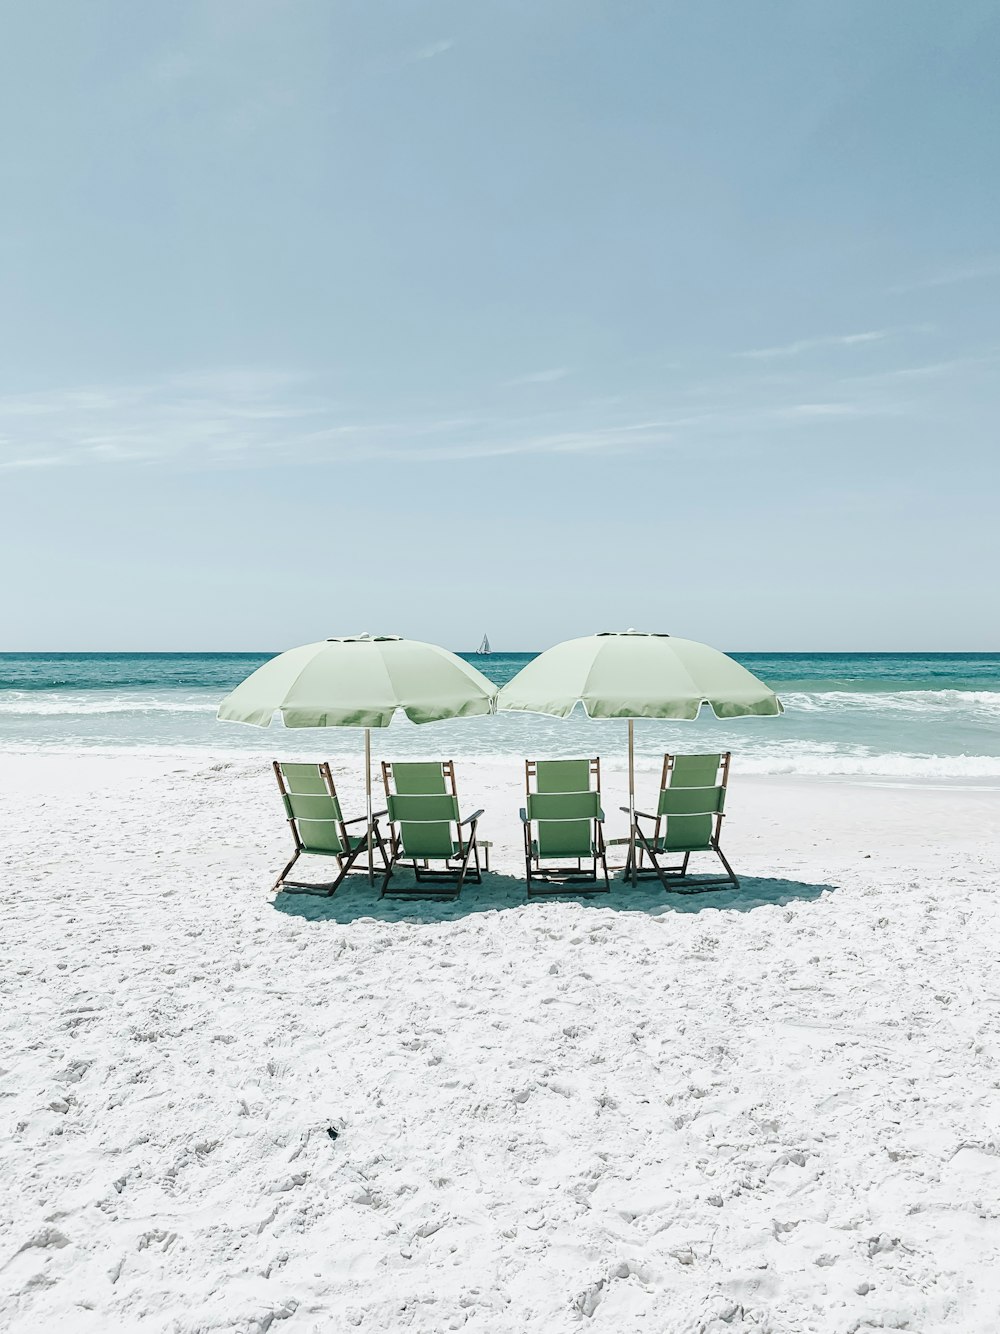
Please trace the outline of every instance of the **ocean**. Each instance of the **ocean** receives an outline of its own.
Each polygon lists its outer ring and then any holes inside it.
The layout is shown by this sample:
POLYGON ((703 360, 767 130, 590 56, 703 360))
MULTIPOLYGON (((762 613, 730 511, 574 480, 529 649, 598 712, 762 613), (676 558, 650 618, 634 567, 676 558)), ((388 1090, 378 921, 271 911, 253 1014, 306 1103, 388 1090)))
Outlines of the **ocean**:
MULTIPOLYGON (((640 721, 635 725, 637 753, 643 765, 667 750, 731 749, 742 771, 1000 787, 1000 654, 736 653, 735 657, 778 692, 787 710, 781 718, 751 718, 721 723, 706 708, 695 723, 640 721)), ((267 730, 218 722, 214 715, 221 697, 271 654, 7 654, 0 654, 0 751, 138 750, 200 755, 337 756, 360 753, 360 734, 350 729, 286 730, 277 721, 267 730)), ((625 723, 589 720, 580 713, 564 720, 522 714, 414 726, 402 718, 372 739, 374 757, 601 754, 611 759, 625 755, 625 723)), ((509 680, 534 654, 496 652, 489 656, 463 655, 499 685, 509 680)))

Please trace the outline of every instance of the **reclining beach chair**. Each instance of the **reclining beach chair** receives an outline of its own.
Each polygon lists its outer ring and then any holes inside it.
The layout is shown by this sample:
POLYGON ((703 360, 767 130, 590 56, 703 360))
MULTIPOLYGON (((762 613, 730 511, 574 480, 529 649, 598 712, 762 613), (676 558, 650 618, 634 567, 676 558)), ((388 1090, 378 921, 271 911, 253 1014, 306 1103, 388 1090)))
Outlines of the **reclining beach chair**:
POLYGON ((478 810, 463 819, 460 814, 453 761, 441 762, 382 762, 382 770, 391 830, 391 847, 382 887, 382 896, 406 898, 457 898, 467 878, 481 884, 477 824, 484 811, 478 810), (417 887, 388 889, 394 868, 401 862, 409 864, 417 881, 417 887))
POLYGON ((523 826, 528 894, 579 893, 582 886, 593 886, 588 892, 606 892, 610 889, 602 824, 605 817, 600 802, 600 760, 588 759, 526 761, 526 805, 520 813, 523 826), (598 884, 599 865, 603 870, 604 886, 598 884), (560 865, 542 865, 555 861, 560 865))
MULTIPOLYGON (((723 754, 695 755, 665 755, 656 815, 635 811, 636 874, 640 877, 658 876, 665 889, 693 893, 719 885, 739 886, 739 881, 719 845, 731 756, 727 751, 723 754), (687 874, 691 854, 710 851, 718 857, 726 871, 724 876, 697 876, 687 874), (679 864, 665 864, 665 860, 680 857, 679 864), (651 867, 643 868, 643 858, 648 858, 651 867)), ((625 871, 626 881, 634 872, 630 862, 625 871)))
MULTIPOLYGON (((344 821, 329 763, 283 763, 275 761, 273 766, 296 851, 271 889, 304 892, 322 892, 332 895, 357 860, 368 849, 367 816, 344 821), (337 861, 338 872, 334 881, 318 884, 286 880, 287 875, 302 854, 332 857, 337 861), (348 826, 365 825, 363 834, 351 834, 348 826)), ((373 836, 379 848, 384 865, 389 863, 376 819, 373 823, 373 836)))

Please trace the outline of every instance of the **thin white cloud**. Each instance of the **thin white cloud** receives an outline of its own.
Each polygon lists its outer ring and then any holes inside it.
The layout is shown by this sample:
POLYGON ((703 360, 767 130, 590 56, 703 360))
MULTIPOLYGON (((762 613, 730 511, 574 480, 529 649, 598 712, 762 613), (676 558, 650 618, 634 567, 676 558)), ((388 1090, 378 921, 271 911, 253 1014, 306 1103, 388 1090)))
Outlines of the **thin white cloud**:
POLYGON ((861 375, 845 377, 841 383, 871 383, 930 379, 949 376, 983 366, 995 367, 1000 361, 1000 349, 993 349, 983 353, 962 357, 958 357, 931 363, 925 363, 861 375))
MULTIPOLYGON (((796 404, 774 410, 775 416, 789 420, 815 420, 842 417, 854 417, 874 414, 874 410, 850 403, 840 402, 816 402, 796 404)), ((882 408, 877 415, 883 415, 886 409, 882 408)))
POLYGON ((449 39, 445 39, 429 43, 403 55, 398 62, 399 66, 414 64, 434 59, 452 50, 455 46, 455 42, 449 39))
MULTIPOLYGON (((8 471, 72 466, 90 469, 173 466, 189 469, 227 469, 333 463, 348 465, 383 460, 433 463, 511 457, 562 457, 721 446, 728 440, 765 441, 775 430, 819 431, 834 428, 838 420, 899 416, 912 409, 906 398, 919 394, 920 376, 946 372, 949 363, 891 372, 884 386, 863 376, 818 379, 797 374, 731 375, 716 382, 714 396, 660 388, 640 402, 632 395, 596 399, 585 391, 571 401, 528 412, 475 411, 475 405, 443 402, 390 417, 347 404, 326 392, 324 385, 292 372, 234 369, 120 386, 90 385, 0 398, 0 467, 8 471)), ((564 367, 531 373, 536 384, 570 373, 564 367)))
POLYGON ((564 367, 557 367, 536 371, 515 377, 504 382, 506 386, 514 386, 551 383, 565 379, 571 375, 571 369, 564 367))
POLYGON ((415 414, 411 419, 385 420, 349 411, 296 376, 238 371, 205 376, 174 376, 157 383, 116 387, 88 387, 0 398, 0 466, 7 469, 62 466, 117 467, 171 463, 200 468, 267 465, 279 454, 283 463, 361 462, 376 459, 415 460, 453 460, 500 457, 513 454, 565 454, 633 449, 667 441, 663 423, 646 419, 592 422, 593 413, 580 411, 509 418, 415 414))
POLYGON ((177 84, 191 78, 197 69, 195 61, 184 51, 175 51, 164 54, 154 62, 150 68, 150 76, 155 83, 168 86, 177 84))
POLYGON ((980 280, 994 279, 1000 276, 1000 257, 986 257, 967 264, 954 266, 930 275, 890 287, 888 291, 895 294, 924 289, 940 287, 980 280))
POLYGON ((54 455, 48 456, 39 455, 35 457, 17 458, 6 460, 0 459, 0 470, 23 470, 58 466, 69 461, 61 456, 54 455))
POLYGON ((814 349, 827 348, 848 347, 879 342, 889 337, 892 331, 888 330, 870 330, 845 335, 825 336, 797 340, 787 344, 748 350, 737 353, 738 357, 750 359, 769 359, 793 357, 814 349))

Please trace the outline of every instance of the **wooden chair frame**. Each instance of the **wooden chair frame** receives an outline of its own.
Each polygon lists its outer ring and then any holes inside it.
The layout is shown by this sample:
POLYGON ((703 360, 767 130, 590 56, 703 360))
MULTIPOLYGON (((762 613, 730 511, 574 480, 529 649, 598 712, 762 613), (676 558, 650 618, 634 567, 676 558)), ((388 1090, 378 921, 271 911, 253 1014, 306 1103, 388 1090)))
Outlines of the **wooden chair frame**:
MULTIPOLYGON (((532 849, 531 826, 526 806, 520 809, 524 839, 527 892, 529 898, 557 894, 603 893, 611 891, 603 829, 603 811, 593 818, 594 829, 593 844, 595 850, 590 869, 585 869, 582 857, 576 859, 576 866, 542 866, 543 858, 534 854, 532 849), (599 866, 603 871, 604 886, 599 885, 599 866), (545 888, 536 888, 533 882, 540 882, 545 888)), ((587 790, 601 794, 600 758, 595 757, 588 761, 591 785, 587 790)), ((537 760, 525 760, 525 790, 527 795, 532 795, 532 779, 537 793, 537 760)))
MULTIPOLYGON (((672 892, 696 893, 726 885, 739 889, 739 879, 719 846, 722 824, 725 814, 724 809, 714 813, 714 828, 707 848, 677 853, 682 859, 679 865, 663 865, 659 858, 670 854, 657 849, 661 831, 665 831, 669 816, 636 811, 634 824, 636 857, 634 877, 641 879, 658 878, 665 889, 672 892), (726 875, 711 877, 688 875, 688 865, 693 852, 715 852, 726 871, 726 875), (652 836, 640 825, 640 820, 653 821, 652 836), (648 868, 643 866, 643 857, 648 857, 651 864, 648 868)), ((670 775, 679 756, 667 753, 664 757, 659 792, 668 788, 670 775)), ((720 754, 720 774, 717 786, 727 791, 731 752, 720 754)), ((625 869, 625 881, 634 876, 630 856, 625 869)), ((622 810, 627 814, 630 808, 622 806, 622 810)))
MULTIPOLYGON (((272 886, 271 891, 333 894, 353 867, 359 856, 367 851, 371 859, 373 852, 370 838, 362 839, 352 850, 349 826, 367 822, 367 815, 336 822, 345 853, 337 853, 307 848, 300 837, 296 817, 287 814, 286 818, 295 846, 295 852, 272 886), (288 873, 303 854, 309 856, 331 856, 337 861, 338 873, 334 881, 318 883, 286 880, 288 873)), ((339 805, 339 799, 328 761, 316 765, 328 794, 339 805)), ((373 816, 372 835, 378 847, 384 866, 389 864, 377 819, 386 812, 378 812, 373 816)), ((272 766, 283 800, 291 796, 279 761, 272 761, 272 766)))
MULTIPOLYGON (((438 859, 446 863, 442 869, 431 868, 429 859, 401 857, 401 836, 395 822, 390 822, 390 850, 382 883, 381 896, 393 898, 434 898, 451 899, 459 897, 467 878, 478 885, 483 881, 477 834, 478 822, 484 811, 480 809, 469 816, 454 820, 459 853, 438 859), (418 887, 414 889, 396 888, 390 892, 388 888, 395 868, 401 864, 412 869, 418 887), (421 890, 422 885, 439 886, 421 890), (470 876, 470 860, 475 869, 470 876), (467 827, 469 832, 463 837, 463 830, 467 827)), ((458 796, 454 762, 450 760, 440 762, 447 795, 453 797, 457 808, 458 796)), ((381 768, 386 799, 393 796, 393 762, 382 761, 381 768)), ((485 870, 489 871, 489 844, 485 844, 485 870)))

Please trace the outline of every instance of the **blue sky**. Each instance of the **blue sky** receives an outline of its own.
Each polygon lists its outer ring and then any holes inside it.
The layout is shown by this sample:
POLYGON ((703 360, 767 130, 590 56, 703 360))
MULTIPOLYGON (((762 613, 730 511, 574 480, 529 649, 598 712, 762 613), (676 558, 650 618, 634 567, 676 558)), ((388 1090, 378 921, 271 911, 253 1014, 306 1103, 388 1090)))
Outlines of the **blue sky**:
POLYGON ((994 2, 680 3, 580 0, 433 3, 181 0, 165 5, 50 0, 7 8, 0 73, 0 550, 4 571, 0 647, 11 649, 274 649, 353 630, 397 632, 473 648, 485 629, 498 648, 537 648, 571 635, 634 624, 741 649, 998 649, 1000 320, 1000 5, 994 2))

